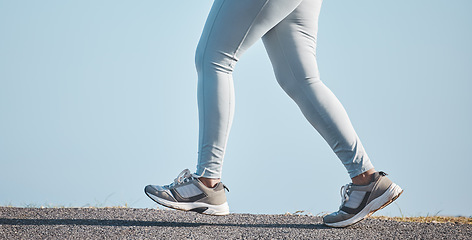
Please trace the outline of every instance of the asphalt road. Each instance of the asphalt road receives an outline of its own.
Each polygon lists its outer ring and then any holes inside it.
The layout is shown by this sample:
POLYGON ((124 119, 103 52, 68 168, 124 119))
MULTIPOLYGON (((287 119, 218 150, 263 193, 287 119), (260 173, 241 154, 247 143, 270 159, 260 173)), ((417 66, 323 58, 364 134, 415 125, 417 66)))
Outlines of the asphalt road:
POLYGON ((300 215, 274 215, 232 214, 221 217, 203 215, 195 213, 170 210, 118 208, 24 208, 0 207, 0 239, 472 239, 472 225, 447 223, 408 223, 385 220, 369 219, 350 227, 341 229, 330 228, 323 225, 320 217, 316 217, 300 215))

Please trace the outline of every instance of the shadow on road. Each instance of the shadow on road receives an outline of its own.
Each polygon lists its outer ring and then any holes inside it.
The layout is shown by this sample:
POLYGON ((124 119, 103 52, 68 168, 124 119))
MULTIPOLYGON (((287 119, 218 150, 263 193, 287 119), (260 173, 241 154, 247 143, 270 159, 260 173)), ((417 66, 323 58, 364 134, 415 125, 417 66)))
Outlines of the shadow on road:
POLYGON ((0 225, 38 225, 36 226, 45 225, 74 225, 97 226, 145 226, 168 227, 186 227, 217 226, 228 227, 259 228, 286 228, 309 229, 325 229, 329 228, 321 224, 248 224, 240 223, 242 224, 228 223, 207 223, 185 222, 148 221, 122 220, 85 219, 16 219, 0 218, 0 225))

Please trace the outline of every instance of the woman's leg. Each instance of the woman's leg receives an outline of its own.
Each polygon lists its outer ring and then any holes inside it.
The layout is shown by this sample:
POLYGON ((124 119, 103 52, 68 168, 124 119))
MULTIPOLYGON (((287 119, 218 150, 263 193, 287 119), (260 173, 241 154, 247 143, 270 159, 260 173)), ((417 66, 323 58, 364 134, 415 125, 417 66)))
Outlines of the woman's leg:
POLYGON ((317 130, 327 142, 345 166, 351 178, 355 177, 373 168, 371 163, 342 105, 331 91, 321 82, 316 61, 316 44, 318 25, 318 18, 322 0, 304 0, 294 11, 262 37, 273 66, 277 80, 281 86, 298 105, 306 118, 317 130))
POLYGON ((198 161, 196 174, 205 178, 217 179, 221 177, 223 159, 234 112, 234 95, 232 73, 235 65, 241 55, 267 32, 288 15, 299 5, 302 0, 215 0, 204 28, 196 53, 196 65, 198 76, 199 141, 198 161))
POLYGON ((387 178, 385 172, 375 172, 371 163, 341 104, 334 95, 320 80, 315 54, 317 33, 318 17, 322 0, 305 0, 289 15, 262 38, 274 67, 275 73, 278 81, 283 88, 296 102, 308 120, 319 132, 335 152, 346 168, 353 182, 342 187, 342 204, 337 212, 332 213, 323 217, 323 221, 327 226, 338 227, 343 227, 351 225, 364 219, 374 212, 386 206, 399 197, 403 190, 387 178))

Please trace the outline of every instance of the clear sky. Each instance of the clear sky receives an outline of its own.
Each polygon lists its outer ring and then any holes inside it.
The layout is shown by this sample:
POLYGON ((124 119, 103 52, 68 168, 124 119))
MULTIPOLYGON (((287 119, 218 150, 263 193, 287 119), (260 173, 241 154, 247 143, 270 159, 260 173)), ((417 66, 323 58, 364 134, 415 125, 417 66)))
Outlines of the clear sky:
MULTIPOLYGON (((125 205, 142 208, 156 208, 155 204, 143 194, 143 187, 148 184, 169 184, 185 167, 195 171, 198 133, 194 52, 212 0, 157 1, 144 0, 134 1, 112 0, 91 1, 33 0, 16 1, 0 0, 0 205, 27 206, 112 206, 125 205)), ((391 216, 448 215, 472 216, 472 191, 470 191, 472 160, 468 150, 472 145, 472 0, 367 1, 324 1, 321 12, 318 39, 318 61, 322 79, 343 103, 377 170, 383 170, 406 191, 394 204, 378 213, 391 216)), ((350 180, 343 166, 323 140, 304 118, 296 106, 277 84, 263 46, 260 41, 242 57, 235 70, 236 112, 225 161, 223 180, 231 191, 227 194, 232 213, 283 213, 304 210, 315 214, 337 210, 340 203, 339 188, 350 180)))

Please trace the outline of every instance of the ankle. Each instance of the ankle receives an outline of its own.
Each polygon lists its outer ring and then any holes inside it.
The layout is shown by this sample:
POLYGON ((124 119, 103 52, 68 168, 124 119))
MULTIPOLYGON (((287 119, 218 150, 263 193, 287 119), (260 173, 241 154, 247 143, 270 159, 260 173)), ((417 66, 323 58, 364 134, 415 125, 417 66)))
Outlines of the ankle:
POLYGON ((200 177, 199 179, 203 184, 204 185, 209 188, 213 188, 214 187, 220 182, 220 178, 210 178, 200 177))
POLYGON ((371 169, 353 178, 352 179, 352 183, 356 185, 366 185, 372 182, 372 178, 375 172, 377 172, 373 169, 371 169))

